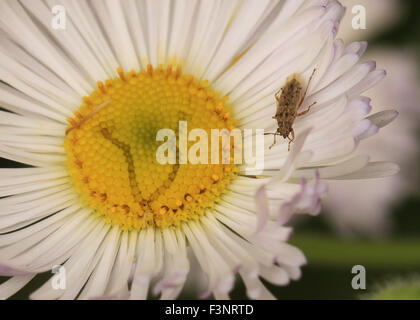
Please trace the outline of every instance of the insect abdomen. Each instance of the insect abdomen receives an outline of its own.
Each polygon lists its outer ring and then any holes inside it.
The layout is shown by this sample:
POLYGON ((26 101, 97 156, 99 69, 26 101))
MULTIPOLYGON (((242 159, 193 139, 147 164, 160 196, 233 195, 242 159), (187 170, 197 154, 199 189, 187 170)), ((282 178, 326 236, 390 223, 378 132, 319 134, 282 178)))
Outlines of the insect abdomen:
POLYGON ((292 107, 297 105, 299 101, 302 88, 301 84, 295 79, 291 79, 284 87, 278 103, 281 106, 288 106, 286 107, 292 106, 292 107))

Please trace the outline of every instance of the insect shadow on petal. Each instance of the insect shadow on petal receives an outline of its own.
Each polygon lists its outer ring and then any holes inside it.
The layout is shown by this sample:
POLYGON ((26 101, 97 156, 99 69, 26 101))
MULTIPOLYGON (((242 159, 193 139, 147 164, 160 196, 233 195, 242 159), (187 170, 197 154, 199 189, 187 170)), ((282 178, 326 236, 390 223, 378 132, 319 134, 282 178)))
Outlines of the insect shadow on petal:
POLYGON ((288 77, 285 84, 275 95, 277 106, 276 113, 273 117, 277 122, 278 126, 277 131, 270 133, 264 133, 264 135, 274 135, 274 143, 268 148, 271 149, 276 143, 276 136, 278 135, 283 137, 289 139, 288 149, 290 152, 290 144, 294 141, 295 135, 294 129, 292 127, 296 117, 302 116, 308 113, 313 105, 315 105, 317 102, 312 103, 306 110, 299 113, 298 112, 306 96, 309 86, 316 71, 316 69, 314 69, 309 79, 308 84, 302 96, 302 92, 303 88, 300 74, 295 73, 288 77))

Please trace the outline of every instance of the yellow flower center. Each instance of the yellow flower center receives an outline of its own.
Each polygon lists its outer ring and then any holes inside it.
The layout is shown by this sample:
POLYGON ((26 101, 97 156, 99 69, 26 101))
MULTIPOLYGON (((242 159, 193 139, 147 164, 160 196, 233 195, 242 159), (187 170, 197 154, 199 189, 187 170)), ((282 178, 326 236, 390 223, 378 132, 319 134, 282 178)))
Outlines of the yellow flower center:
MULTIPOLYGON (((197 219, 216 203, 238 171, 236 164, 210 164, 210 146, 209 149, 209 164, 179 164, 179 142, 177 142, 177 164, 160 164, 156 159, 157 148, 165 142, 156 141, 157 131, 165 128, 173 130, 179 139, 179 121, 187 121, 189 131, 197 127, 205 130, 210 140, 212 129, 234 129, 236 122, 231 119, 227 99, 222 97, 208 86, 207 82, 199 82, 195 77, 182 74, 180 68, 173 70, 171 66, 165 69, 161 67, 153 69, 150 65, 146 71, 125 73, 118 68, 119 78, 109 79, 104 83, 98 81, 98 87, 90 96, 85 98, 74 118, 68 120, 70 124, 66 132, 65 147, 67 154, 67 166, 73 184, 83 203, 96 211, 97 215, 105 218, 107 222, 121 226, 124 230, 141 229, 153 225, 161 228, 178 225, 182 222, 192 219, 197 219)), ((196 142, 187 141, 188 148, 196 142)))

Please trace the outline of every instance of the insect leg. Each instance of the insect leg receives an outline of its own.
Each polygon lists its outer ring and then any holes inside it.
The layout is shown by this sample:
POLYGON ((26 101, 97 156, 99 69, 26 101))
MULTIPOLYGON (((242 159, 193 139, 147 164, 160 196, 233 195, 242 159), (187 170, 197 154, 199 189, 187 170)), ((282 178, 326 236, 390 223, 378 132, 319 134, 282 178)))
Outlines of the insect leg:
POLYGON ((290 146, 293 141, 294 141, 295 137, 295 133, 293 127, 291 131, 292 136, 291 140, 289 137, 290 142, 289 140, 288 148, 288 151, 290 151, 290 146))
POLYGON ((302 116, 308 113, 313 105, 314 105, 318 102, 315 102, 311 104, 308 108, 308 109, 302 112, 296 114, 298 115, 295 116, 299 117, 297 116, 302 116))
POLYGON ((315 68, 312 73, 309 79, 308 84, 302 97, 300 100, 299 105, 298 103, 297 109, 299 109, 303 102, 305 98, 309 87, 315 73, 317 69, 315 68))
POLYGON ((276 134, 278 133, 274 132, 273 133, 269 132, 271 133, 264 133, 264 135, 274 135, 274 143, 268 148, 271 149, 276 143, 276 134))
POLYGON ((271 151, 271 149, 275 144, 276 146, 276 139, 277 133, 274 133, 274 141, 272 145, 271 144, 269 148, 271 151))

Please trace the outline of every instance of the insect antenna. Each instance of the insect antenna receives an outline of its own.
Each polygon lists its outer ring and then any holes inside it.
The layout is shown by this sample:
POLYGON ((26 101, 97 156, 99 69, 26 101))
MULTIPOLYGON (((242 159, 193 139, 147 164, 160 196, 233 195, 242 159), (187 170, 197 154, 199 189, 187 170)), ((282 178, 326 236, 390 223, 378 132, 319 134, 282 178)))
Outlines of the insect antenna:
POLYGON ((305 91, 298 105, 297 109, 299 109, 303 102, 306 96, 307 92, 312 80, 314 75, 317 70, 316 68, 315 68, 312 73, 308 81, 308 83, 306 87, 305 91))

